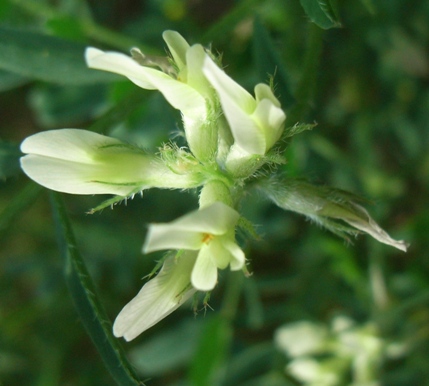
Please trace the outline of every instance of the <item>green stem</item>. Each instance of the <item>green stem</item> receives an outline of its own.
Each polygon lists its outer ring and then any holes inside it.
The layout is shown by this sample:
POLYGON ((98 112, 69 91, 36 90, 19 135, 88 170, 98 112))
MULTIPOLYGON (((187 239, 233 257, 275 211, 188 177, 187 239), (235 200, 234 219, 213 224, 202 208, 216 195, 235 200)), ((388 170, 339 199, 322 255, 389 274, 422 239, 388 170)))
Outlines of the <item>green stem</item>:
POLYGON ((159 51, 154 49, 147 46, 143 46, 141 42, 129 37, 103 27, 97 24, 90 20, 80 20, 79 23, 82 30, 87 37, 96 41, 100 43, 105 44, 112 47, 120 50, 124 50, 128 51, 133 47, 138 47, 144 52, 148 54, 159 54, 159 51))
POLYGON ((243 286, 244 274, 240 271, 230 271, 228 274, 228 278, 221 311, 221 315, 226 321, 232 322, 234 319, 237 313, 240 296, 243 286))
POLYGON ((383 268, 384 257, 383 256, 380 248, 376 243, 369 255, 369 278, 372 297, 373 303, 373 309, 375 317, 387 309, 389 302, 389 298, 384 275, 383 268))

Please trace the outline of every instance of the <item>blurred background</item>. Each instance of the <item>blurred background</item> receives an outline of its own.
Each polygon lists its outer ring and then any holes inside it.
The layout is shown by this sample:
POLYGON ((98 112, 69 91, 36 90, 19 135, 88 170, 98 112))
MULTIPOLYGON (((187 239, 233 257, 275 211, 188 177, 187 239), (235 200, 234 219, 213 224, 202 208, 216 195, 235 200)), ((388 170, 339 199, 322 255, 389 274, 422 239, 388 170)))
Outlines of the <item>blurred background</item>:
MULTIPOLYGON (((294 138, 287 150, 286 175, 352 191, 372 201, 368 208, 375 220, 395 238, 408 240, 411 246, 406 254, 362 236, 349 244, 293 213, 282 211, 255 194, 246 198, 242 208, 262 236, 260 242, 242 240, 252 276, 247 278, 224 271, 210 299, 210 309, 199 308, 196 316, 188 304, 132 342, 122 344, 130 362, 146 385, 335 385, 376 386, 429 385, 429 207, 428 202, 429 151, 429 3, 425 0, 377 2, 373 0, 326 2, 324 9, 317 1, 251 0, 232 1, 194 0, 86 0, 2 0, 0 10, 0 385, 115 385, 78 317, 64 279, 64 262, 57 245, 49 192, 32 184, 19 168, 19 145, 25 137, 40 131, 59 128, 88 128, 154 149, 180 129, 180 117, 156 92, 143 91, 124 78, 74 70, 84 66, 84 46, 127 52, 135 45, 144 52, 165 55, 161 33, 168 28, 179 31, 190 43, 201 43, 221 54, 227 73, 249 90, 273 74, 277 93, 288 116, 288 125, 317 122, 317 127, 294 138), (46 41, 53 50, 44 52, 46 41)), ((63 195, 80 250, 111 321, 138 291, 162 254, 141 255, 147 223, 169 221, 197 206, 197 193, 153 190, 135 199, 89 216, 86 212, 108 197, 63 195)))

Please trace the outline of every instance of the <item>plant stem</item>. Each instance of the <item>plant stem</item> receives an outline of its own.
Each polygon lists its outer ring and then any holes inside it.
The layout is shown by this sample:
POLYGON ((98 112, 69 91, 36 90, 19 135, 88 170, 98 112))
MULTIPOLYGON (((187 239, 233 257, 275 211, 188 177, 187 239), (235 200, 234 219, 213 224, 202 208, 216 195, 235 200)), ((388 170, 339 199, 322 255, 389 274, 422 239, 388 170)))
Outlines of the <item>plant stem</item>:
POLYGON ((225 292, 221 312, 222 317, 229 321, 229 322, 233 321, 236 315, 240 298, 240 294, 243 286, 244 274, 240 271, 234 272, 230 271, 228 275, 227 283, 225 292))

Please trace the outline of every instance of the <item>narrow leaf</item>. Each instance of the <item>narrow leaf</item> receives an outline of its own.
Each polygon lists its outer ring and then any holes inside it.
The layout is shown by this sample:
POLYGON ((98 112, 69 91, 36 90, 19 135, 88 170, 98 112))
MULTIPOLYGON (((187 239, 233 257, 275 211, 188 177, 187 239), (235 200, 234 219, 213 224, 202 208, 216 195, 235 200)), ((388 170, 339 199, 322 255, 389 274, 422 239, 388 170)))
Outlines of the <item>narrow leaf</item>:
POLYGON ((324 29, 328 29, 341 26, 340 22, 330 0, 299 0, 307 15, 313 23, 324 29))
POLYGON ((19 164, 19 158, 22 154, 19 149, 19 145, 11 142, 0 141, 0 180, 3 180, 14 175, 18 174, 20 169, 19 164))
POLYGON ((231 31, 233 31, 239 23, 239 22, 248 17, 255 14, 255 8, 257 7, 259 0, 244 0, 236 3, 236 5, 227 13, 223 16, 215 23, 209 27, 203 36, 199 39, 201 43, 206 44, 216 41, 218 43, 224 40, 229 39, 231 35, 231 31))
POLYGON ((22 77, 14 73, 13 73, 6 71, 0 70, 0 92, 8 91, 23 85, 28 82, 28 79, 22 77))
POLYGON ((99 71, 95 71, 87 68, 84 59, 84 54, 85 46, 80 44, 60 39, 56 37, 45 35, 30 31, 6 28, 2 27, 0 31, 0 68, 25 77, 61 84, 72 84, 74 85, 113 81, 118 79, 115 75, 99 71))
POLYGON ((53 197, 52 200, 58 235, 59 243, 65 262, 65 273, 66 281, 76 308, 87 331, 94 343, 111 375, 120 386, 129 386, 144 385, 138 378, 134 370, 127 360, 122 348, 119 344, 118 340, 113 336, 111 323, 108 318, 104 309, 97 296, 95 287, 83 260, 77 248, 72 228, 67 215, 59 193, 52 193, 53 197))
POLYGON ((288 117, 288 122, 294 123, 303 120, 308 112, 311 108, 313 96, 315 92, 319 73, 320 61, 323 45, 323 31, 314 24, 310 24, 308 30, 308 36, 307 40, 306 53, 303 61, 301 77, 294 92, 294 95, 297 101, 293 107, 289 110, 288 117))
POLYGON ((377 11, 376 5, 374 4, 374 0, 361 0, 362 3, 370 14, 372 15, 376 15, 377 11))
POLYGON ((273 42, 268 32, 262 23, 257 18, 254 23, 253 44, 253 51, 254 59, 259 75, 259 79, 261 82, 265 82, 269 76, 273 76, 273 78, 276 94, 280 100, 283 107, 289 106, 293 103, 294 99, 290 91, 289 84, 289 80, 285 68, 283 67, 281 59, 273 42))
POLYGON ((23 211, 33 203, 43 188, 35 183, 30 181, 20 192, 16 193, 12 200, 8 204, 5 208, 0 214, 0 237, 3 237, 5 233, 10 227, 15 218, 23 211))

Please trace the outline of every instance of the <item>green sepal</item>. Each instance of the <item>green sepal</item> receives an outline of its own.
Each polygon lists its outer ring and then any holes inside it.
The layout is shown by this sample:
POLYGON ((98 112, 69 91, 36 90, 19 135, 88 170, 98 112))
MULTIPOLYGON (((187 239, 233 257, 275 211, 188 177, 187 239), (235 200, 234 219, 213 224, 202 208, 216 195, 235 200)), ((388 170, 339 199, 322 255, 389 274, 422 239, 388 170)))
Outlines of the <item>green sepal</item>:
POLYGON ((308 130, 312 130, 313 128, 317 126, 317 123, 307 124, 309 123, 297 123, 292 126, 286 127, 282 135, 281 140, 287 140, 296 135, 308 130))
POLYGON ((261 240, 261 236, 258 234, 254 225, 251 221, 246 218, 242 216, 241 215, 237 223, 238 228, 243 231, 248 235, 255 240, 261 240))
POLYGON ((274 177, 269 179, 261 179, 257 184, 258 188, 270 199, 277 205, 286 210, 290 210, 304 215, 338 235, 349 241, 348 235, 356 235, 361 232, 367 233, 380 242, 394 247, 406 252, 408 244, 401 240, 396 240, 390 237, 372 218, 366 210, 361 204, 368 201, 364 199, 346 191, 329 187, 312 185, 302 180, 296 179, 282 179, 274 177))
POLYGON ((332 208, 330 213, 326 210, 326 206, 336 206, 339 210, 343 209, 345 211, 352 201, 357 202, 362 201, 362 199, 350 193, 324 186, 315 186, 301 179, 286 179, 282 180, 274 178, 270 178, 258 182, 258 188, 270 199, 277 205, 283 209, 299 213, 305 215, 312 221, 341 237, 349 241, 348 234, 356 235, 360 232, 349 226, 339 223, 331 218, 335 218, 335 209, 332 208))
POLYGON ((87 213, 88 214, 93 214, 98 211, 102 210, 108 207, 112 208, 119 203, 124 202, 126 203, 128 199, 133 199, 135 195, 135 194, 139 193, 143 196, 143 192, 139 189, 137 189, 128 196, 115 196, 109 199, 102 202, 102 203, 95 207, 90 209, 87 213))

